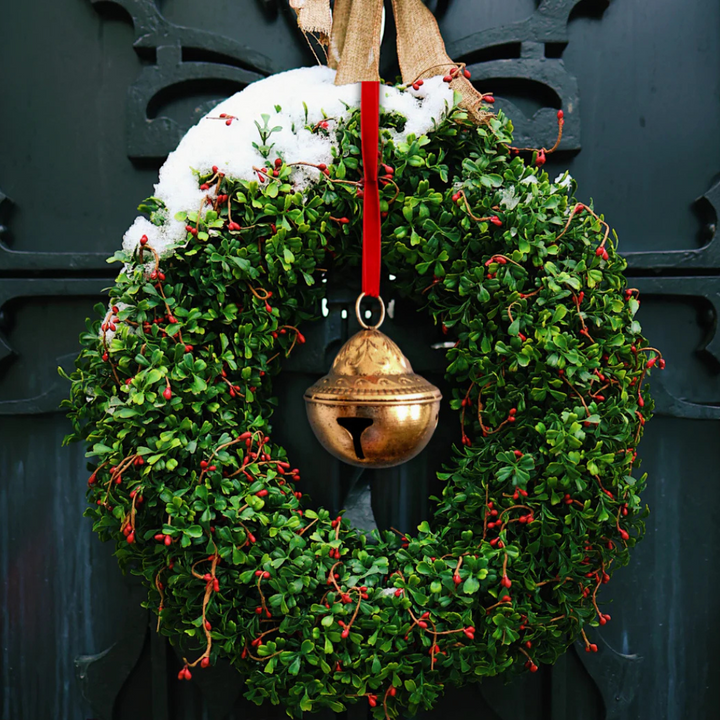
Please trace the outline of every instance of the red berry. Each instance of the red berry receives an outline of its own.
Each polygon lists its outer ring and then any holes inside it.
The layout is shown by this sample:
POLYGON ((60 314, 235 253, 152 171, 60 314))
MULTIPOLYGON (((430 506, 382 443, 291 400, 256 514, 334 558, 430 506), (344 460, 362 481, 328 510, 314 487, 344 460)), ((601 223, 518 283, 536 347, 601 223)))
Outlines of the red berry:
POLYGON ((133 544, 135 540, 135 537, 134 532, 130 532, 127 536, 127 538, 126 539, 128 544, 133 544))
POLYGON ((172 391, 169 384, 163 392, 163 396, 166 400, 170 400, 172 397, 172 391))
POLYGON ((261 489, 254 494, 259 497, 264 497, 268 495, 268 490, 266 489, 261 489))
POLYGON ((558 110, 557 115, 558 121, 563 121, 564 117, 564 113, 562 109, 560 110, 558 110))
POLYGON ((209 657, 203 657, 200 663, 200 664, 202 668, 206 668, 210 666, 210 661, 209 657))
POLYGON ((210 622, 206 620, 205 623, 205 628, 207 631, 211 631, 212 627, 210 622))
POLYGON ((471 78, 471 74, 469 70, 466 67, 463 72, 465 78, 469 79, 471 78))
POLYGON ((140 239, 140 245, 143 246, 147 245, 148 241, 148 237, 146 235, 142 235, 140 239))
POLYGON ((490 217, 490 222, 497 226, 501 226, 502 225, 502 221, 501 220, 498 216, 494 215, 490 217))
POLYGON ((164 543, 166 546, 170 546, 172 543, 172 537, 168 535, 166 535, 164 539, 164 543))
POLYGON ((532 663, 529 668, 530 672, 534 673, 537 672, 538 668, 538 666, 533 663, 532 663))
POLYGON ((443 77, 443 81, 447 83, 450 83, 452 80, 453 79, 451 75, 448 74, 443 77))

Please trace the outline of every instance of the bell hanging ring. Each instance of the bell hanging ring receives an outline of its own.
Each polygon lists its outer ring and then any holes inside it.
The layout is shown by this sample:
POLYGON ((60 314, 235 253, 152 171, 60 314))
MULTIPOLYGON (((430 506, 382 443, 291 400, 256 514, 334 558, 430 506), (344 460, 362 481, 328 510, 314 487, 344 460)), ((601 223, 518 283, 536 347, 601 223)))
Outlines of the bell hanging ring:
POLYGON ((309 421, 316 436, 325 449, 340 460, 352 465, 371 468, 391 467, 406 462, 422 451, 429 441, 437 427, 441 396, 439 389, 413 371, 410 363, 395 343, 378 329, 385 319, 385 305, 380 297, 381 316, 376 326, 368 326, 361 317, 360 304, 365 294, 361 293, 356 302, 355 308, 358 321, 363 329, 348 340, 336 356, 330 372, 307 390, 304 396, 309 421))

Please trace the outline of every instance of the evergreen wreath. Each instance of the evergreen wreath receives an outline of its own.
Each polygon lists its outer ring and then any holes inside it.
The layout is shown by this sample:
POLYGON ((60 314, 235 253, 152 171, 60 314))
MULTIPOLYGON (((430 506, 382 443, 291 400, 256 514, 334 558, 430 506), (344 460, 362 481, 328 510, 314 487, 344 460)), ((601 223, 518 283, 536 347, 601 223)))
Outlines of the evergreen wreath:
MULTIPOLYGON (((650 368, 665 362, 640 334, 637 291, 625 288, 623 261, 602 217, 573 197, 575 188, 567 173, 553 183, 541 168, 547 149, 525 153, 511 146, 512 125, 500 111, 479 128, 456 106, 427 134, 396 139, 406 119, 394 112, 381 115, 381 190, 384 266, 403 295, 419 302, 455 343, 447 352, 447 372, 460 430, 434 511, 413 536, 377 531, 367 537, 324 509, 311 509, 296 484, 302 473, 271 438, 272 378, 281 371, 282 360, 305 343, 300 327, 318 317, 324 275, 359 262, 361 225, 360 111, 306 125, 305 131, 333 138, 333 163, 302 164, 317 180, 301 190, 294 183, 298 167, 273 154, 267 116, 255 146, 264 160, 251 180, 232 177, 215 168, 196 177, 206 197, 202 210, 185 213, 186 241, 164 258, 146 237, 114 256, 125 265, 110 293, 110 311, 87 325, 67 404, 74 431, 67 439, 88 443, 90 516, 101 539, 114 541, 120 565, 143 578, 159 627, 187 655, 180 679, 227 657, 243 676, 249 700, 284 704, 291 715, 367 701, 378 719, 432 707, 445 686, 553 662, 577 639, 594 652, 586 630, 609 621, 596 596, 644 531, 636 449, 653 404, 643 381, 650 368)), ((168 222, 167 210, 156 197, 140 206, 158 228, 168 222)))

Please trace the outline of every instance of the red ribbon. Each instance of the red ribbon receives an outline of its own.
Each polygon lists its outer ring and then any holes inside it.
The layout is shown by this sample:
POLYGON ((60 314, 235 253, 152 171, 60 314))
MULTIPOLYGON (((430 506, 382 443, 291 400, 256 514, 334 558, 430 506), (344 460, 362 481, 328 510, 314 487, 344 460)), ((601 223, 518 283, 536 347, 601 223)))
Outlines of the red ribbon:
POLYGON ((362 275, 362 292, 371 297, 379 297, 381 268, 381 223, 378 178, 379 116, 379 81, 363 81, 361 89, 361 144, 364 173, 363 200, 363 252, 362 275))

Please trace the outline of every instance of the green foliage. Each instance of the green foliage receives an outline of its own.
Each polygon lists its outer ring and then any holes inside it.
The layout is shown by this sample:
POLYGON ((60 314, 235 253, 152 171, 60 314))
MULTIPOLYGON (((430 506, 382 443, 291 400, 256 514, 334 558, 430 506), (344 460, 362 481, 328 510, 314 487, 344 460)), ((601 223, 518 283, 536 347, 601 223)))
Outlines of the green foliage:
MULTIPOLYGON (((383 261, 404 294, 416 299, 457 344, 447 351, 447 374, 463 426, 434 516, 406 539, 388 531, 367 539, 324 511, 304 508, 291 483, 300 476, 271 437, 272 381, 284 356, 298 348, 298 326, 317 317, 323 272, 359 262, 361 226, 359 114, 337 125, 337 154, 326 175, 302 193, 293 190, 290 166, 266 162, 271 177, 251 182, 206 175, 198 180, 228 198, 238 230, 228 230, 228 200, 201 217, 189 211, 187 244, 154 268, 151 252, 116 254, 126 265, 111 292, 116 331, 110 341, 98 321, 88 323, 68 402, 76 439, 87 442, 92 472, 88 514, 101 538, 115 541, 120 564, 141 576, 148 588, 148 606, 161 614, 160 628, 191 657, 229 658, 246 679, 248 699, 285 704, 290 715, 370 701, 378 718, 400 712, 431 707, 445 686, 555 660, 584 630, 603 622, 595 604, 596 592, 643 533, 642 478, 634 478, 635 450, 653 402, 642 384, 651 357, 634 316, 639 302, 624 290, 624 262, 609 243, 607 260, 596 252, 604 236, 601 221, 587 210, 571 216, 575 203, 567 189, 509 152, 511 124, 501 115, 478 129, 457 109, 430 135, 395 143, 390 132, 398 118, 383 116, 383 162, 394 168, 394 181, 382 185, 383 261)), ((153 198, 144 205, 162 223, 162 209, 153 198)))
MULTIPOLYGON (((252 144, 264 158, 268 158, 272 149, 275 144, 268 144, 268 140, 273 133, 282 129, 280 126, 277 126, 270 128, 269 123, 270 116, 267 114, 262 114, 260 118, 264 121, 262 125, 256 121, 255 122, 261 141, 260 145, 254 142, 252 144)), ((276 105, 276 112, 279 112, 280 107, 276 105)))

